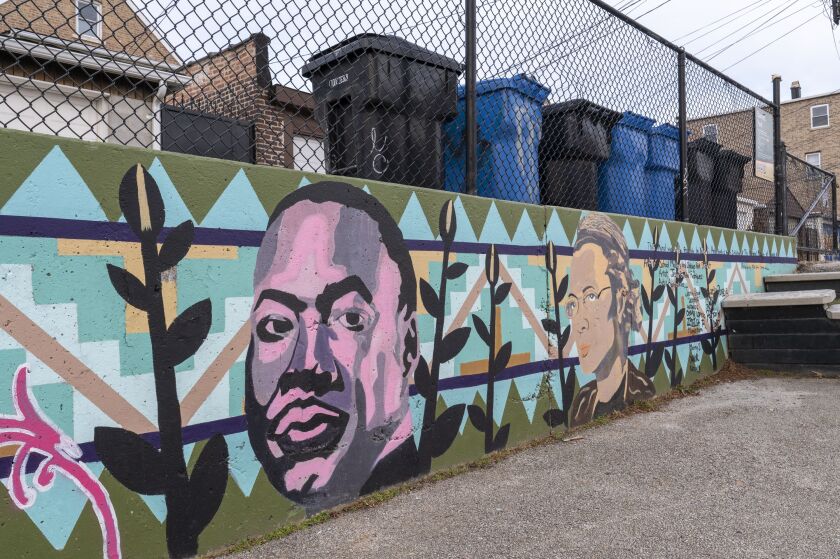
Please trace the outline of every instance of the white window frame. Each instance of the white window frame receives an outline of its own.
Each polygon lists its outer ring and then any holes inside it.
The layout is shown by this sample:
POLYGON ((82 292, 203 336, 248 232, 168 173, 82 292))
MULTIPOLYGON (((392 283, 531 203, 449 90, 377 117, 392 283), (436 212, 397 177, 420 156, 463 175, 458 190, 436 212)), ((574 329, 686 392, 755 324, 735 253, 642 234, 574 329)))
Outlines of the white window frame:
POLYGON ((720 138, 719 137, 719 126, 715 122, 711 124, 707 124, 703 126, 703 137, 708 139, 709 135, 707 132, 707 129, 714 129, 714 140, 710 140, 715 143, 719 143, 720 138))
POLYGON ((811 165, 815 166, 816 167, 821 168, 821 151, 817 151, 815 152, 810 152, 805 154, 805 161, 811 165), (808 159, 809 156, 813 156, 816 155, 818 160, 816 164, 810 162, 808 159))
POLYGON ((91 40, 102 41, 102 34, 103 20, 102 5, 100 1, 96 0, 75 0, 76 14, 76 32, 81 38, 91 40), (97 8, 99 16, 95 31, 95 35, 88 33, 84 33, 80 32, 79 22, 82 21, 81 10, 81 3, 94 5, 97 8))
POLYGON ((810 106, 810 116, 811 120, 810 124, 811 129, 817 129, 828 128, 830 125, 830 107, 828 103, 821 104, 810 106), (814 126, 814 109, 825 107, 826 111, 826 115, 827 123, 824 125, 814 126))

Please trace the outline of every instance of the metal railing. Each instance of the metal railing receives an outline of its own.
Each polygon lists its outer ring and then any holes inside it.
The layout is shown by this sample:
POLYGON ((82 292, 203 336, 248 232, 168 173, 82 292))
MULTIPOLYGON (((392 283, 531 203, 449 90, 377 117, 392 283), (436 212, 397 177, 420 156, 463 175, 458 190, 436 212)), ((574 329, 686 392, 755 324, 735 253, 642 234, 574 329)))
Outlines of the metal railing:
POLYGON ((755 163, 756 121, 778 123, 778 106, 599 0, 465 0, 465 4, 431 0, 394 3, 381 0, 259 2, 255 0, 161 0, 121 3, 63 0, 55 3, 10 2, 0 5, 0 126, 30 131, 449 190, 497 198, 692 222, 709 225, 783 233, 785 200, 772 161, 755 163))

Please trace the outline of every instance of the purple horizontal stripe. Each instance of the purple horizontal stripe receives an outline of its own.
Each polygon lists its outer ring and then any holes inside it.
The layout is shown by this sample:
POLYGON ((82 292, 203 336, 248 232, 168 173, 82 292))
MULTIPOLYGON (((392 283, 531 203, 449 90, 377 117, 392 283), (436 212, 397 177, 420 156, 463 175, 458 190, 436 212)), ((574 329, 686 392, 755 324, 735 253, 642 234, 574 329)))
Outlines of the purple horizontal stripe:
MULTIPOLYGON (((206 440, 216 434, 227 435, 244 432, 247 428, 246 419, 244 415, 188 426, 182 429, 183 444, 188 444, 206 440)), ((509 380, 558 369, 558 360, 554 359, 528 363, 510 367, 496 377, 497 381, 509 380)), ((484 385, 487 381, 487 373, 469 375, 440 379, 439 384, 441 390, 450 390, 484 385)), ((82 462, 96 462, 98 460, 93 441, 79 444, 82 451, 82 462)), ((9 477, 13 457, 2 457, 0 461, 0 480, 9 477)), ((678 339, 678 345, 698 342, 712 337, 712 334, 706 333, 678 339)), ((27 464, 26 473, 33 473, 44 458, 34 453, 27 464)), ((160 434, 156 433, 143 434, 142 438, 157 448, 160 446, 160 434)), ((643 353, 647 347, 644 343, 630 348, 628 354, 635 355, 643 353)), ((564 358, 564 367, 580 364, 578 358, 564 358)), ((670 347, 674 343, 670 341, 654 342, 652 345, 670 347)), ((408 393, 413 396, 417 394, 415 386, 411 385, 408 393)), ((725 329, 721 334, 726 335, 725 329)))
MULTIPOLYGON (((20 216, 1 216, 0 221, 0 236, 14 236, 117 241, 138 241, 127 223, 90 221, 20 216)), ((220 246, 258 247, 264 235, 262 231, 205 228, 197 227, 195 231, 194 244, 220 246)), ((764 256, 731 254, 710 254, 708 260, 718 262, 772 263, 798 263, 795 257, 764 256)), ((545 245, 519 245, 497 244, 498 253, 510 255, 545 255, 545 245)), ((442 251, 443 241, 407 239, 405 243, 408 249, 414 251, 442 251)), ((485 254, 490 243, 454 242, 452 250, 457 253, 485 254)), ((675 260, 675 254, 670 251, 630 250, 630 256, 637 259, 658 258, 667 261, 675 260)), ((704 258, 701 253, 682 253, 683 260, 700 261, 704 258)), ((573 252, 572 247, 556 246, 559 255, 570 256, 573 252)), ((160 235, 162 240, 172 228, 164 228, 160 235)))

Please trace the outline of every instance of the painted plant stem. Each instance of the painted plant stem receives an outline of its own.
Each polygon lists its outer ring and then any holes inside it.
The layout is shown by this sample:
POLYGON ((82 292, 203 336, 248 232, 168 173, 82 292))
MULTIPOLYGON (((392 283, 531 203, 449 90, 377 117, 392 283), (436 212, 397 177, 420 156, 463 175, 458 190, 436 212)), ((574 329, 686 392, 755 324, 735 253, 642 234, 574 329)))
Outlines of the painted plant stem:
POLYGON ((438 384, 441 364, 454 359, 467 343, 471 331, 469 327, 458 328, 444 336, 445 305, 447 294, 447 281, 459 278, 467 271, 468 265, 457 262, 450 264, 451 248, 455 236, 457 225, 453 202, 449 199, 441 209, 439 225, 443 246, 442 262, 439 290, 437 294, 427 281, 420 278, 420 294, 426 309, 435 319, 434 345, 431 366, 421 355, 415 374, 415 386, 425 400, 423 423, 423 431, 420 442, 419 457, 422 463, 422 471, 430 472, 432 459, 441 456, 451 445, 458 433, 466 406, 461 404, 449 408, 437 418, 438 384))
POLYGON ((661 260, 658 256, 659 246, 659 230, 656 226, 653 233, 653 239, 654 257, 646 262, 650 278, 650 289, 648 290, 642 284, 641 293, 643 307, 648 317, 647 340, 645 359, 645 373, 648 378, 653 378, 657 373, 663 357, 664 349, 661 345, 654 346, 653 329, 655 305, 661 298, 666 285, 656 283, 656 275, 661 265, 661 260))
POLYGON ((509 436, 510 424, 504 424, 494 435, 494 418, 495 381, 498 373, 505 370, 510 359, 512 351, 512 342, 507 342, 500 347, 497 353, 496 342, 497 322, 496 315, 497 307, 506 300, 510 292, 511 284, 507 283, 498 284, 500 268, 499 256, 494 244, 489 246, 485 261, 485 273, 490 289, 490 311, 489 328, 479 316, 473 314, 473 321, 477 332, 488 347, 488 364, 486 398, 486 410, 472 404, 468 408, 470 420, 476 428, 484 433, 485 445, 485 454, 505 448, 509 436))
POLYGON ((550 276, 553 302, 554 320, 547 318, 542 321, 543 327, 547 333, 555 335, 557 340, 558 364, 558 378, 562 396, 562 409, 550 409, 543 416, 544 421, 552 428, 564 425, 568 428, 570 424, 570 410, 573 399, 576 382, 576 376, 574 366, 570 367, 568 378, 565 374, 564 359, 565 348, 570 334, 570 325, 562 330, 560 315, 561 302, 565 298, 568 287, 569 278, 566 274, 558 285, 557 274, 557 257, 556 248, 553 242, 549 242, 546 248, 546 267, 550 276))
POLYGON ((704 352, 710 356, 712 363, 712 370, 717 371, 717 348, 720 342, 721 334, 721 328, 719 313, 716 308, 720 293, 720 288, 713 289, 712 284, 715 279, 716 274, 716 270, 710 268, 707 246, 705 241, 703 241, 703 258, 706 286, 701 288, 701 292, 707 304, 707 309, 709 328, 712 335, 710 339, 705 339, 700 342, 704 352))
POLYGON ((679 248, 677 248, 675 257, 676 267, 673 284, 668 286, 668 296, 674 310, 674 314, 672 336, 672 345, 671 349, 666 356, 666 364, 669 370, 671 387, 675 388, 681 384, 683 379, 683 372, 679 364, 677 352, 679 327, 683 322, 685 315, 685 308, 680 308, 679 291, 681 285, 685 277, 686 272, 683 268, 679 248))
POLYGON ((109 264, 108 271, 113 287, 127 303, 146 313, 151 342, 160 439, 160 451, 137 434, 123 429, 99 427, 95 429, 95 446, 100 459, 115 478, 132 491, 148 495, 164 495, 167 508, 166 531, 168 550, 171 557, 190 557, 197 553, 199 535, 217 512, 226 487, 228 453, 224 438, 218 434, 210 438, 199 456, 191 477, 188 473, 183 453, 180 406, 176 386, 175 367, 196 353, 208 335, 212 313, 210 300, 206 299, 188 308, 167 325, 162 286, 162 273, 178 264, 186 255, 192 243, 194 231, 192 221, 184 222, 170 232, 159 250, 157 241, 165 220, 165 211, 158 187, 147 171, 139 165, 126 174, 120 186, 120 205, 127 222, 139 239, 144 271, 144 282, 125 270, 109 264))

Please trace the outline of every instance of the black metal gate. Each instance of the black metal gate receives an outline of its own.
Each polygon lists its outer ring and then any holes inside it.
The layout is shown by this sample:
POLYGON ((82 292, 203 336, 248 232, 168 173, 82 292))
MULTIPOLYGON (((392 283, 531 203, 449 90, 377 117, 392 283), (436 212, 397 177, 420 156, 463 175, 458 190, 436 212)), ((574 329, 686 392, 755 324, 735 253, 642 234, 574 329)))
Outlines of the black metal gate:
POLYGON ((254 128, 253 123, 228 118, 207 113, 203 113, 172 106, 163 106, 161 112, 161 150, 170 151, 250 163, 255 163, 254 136, 254 128))

